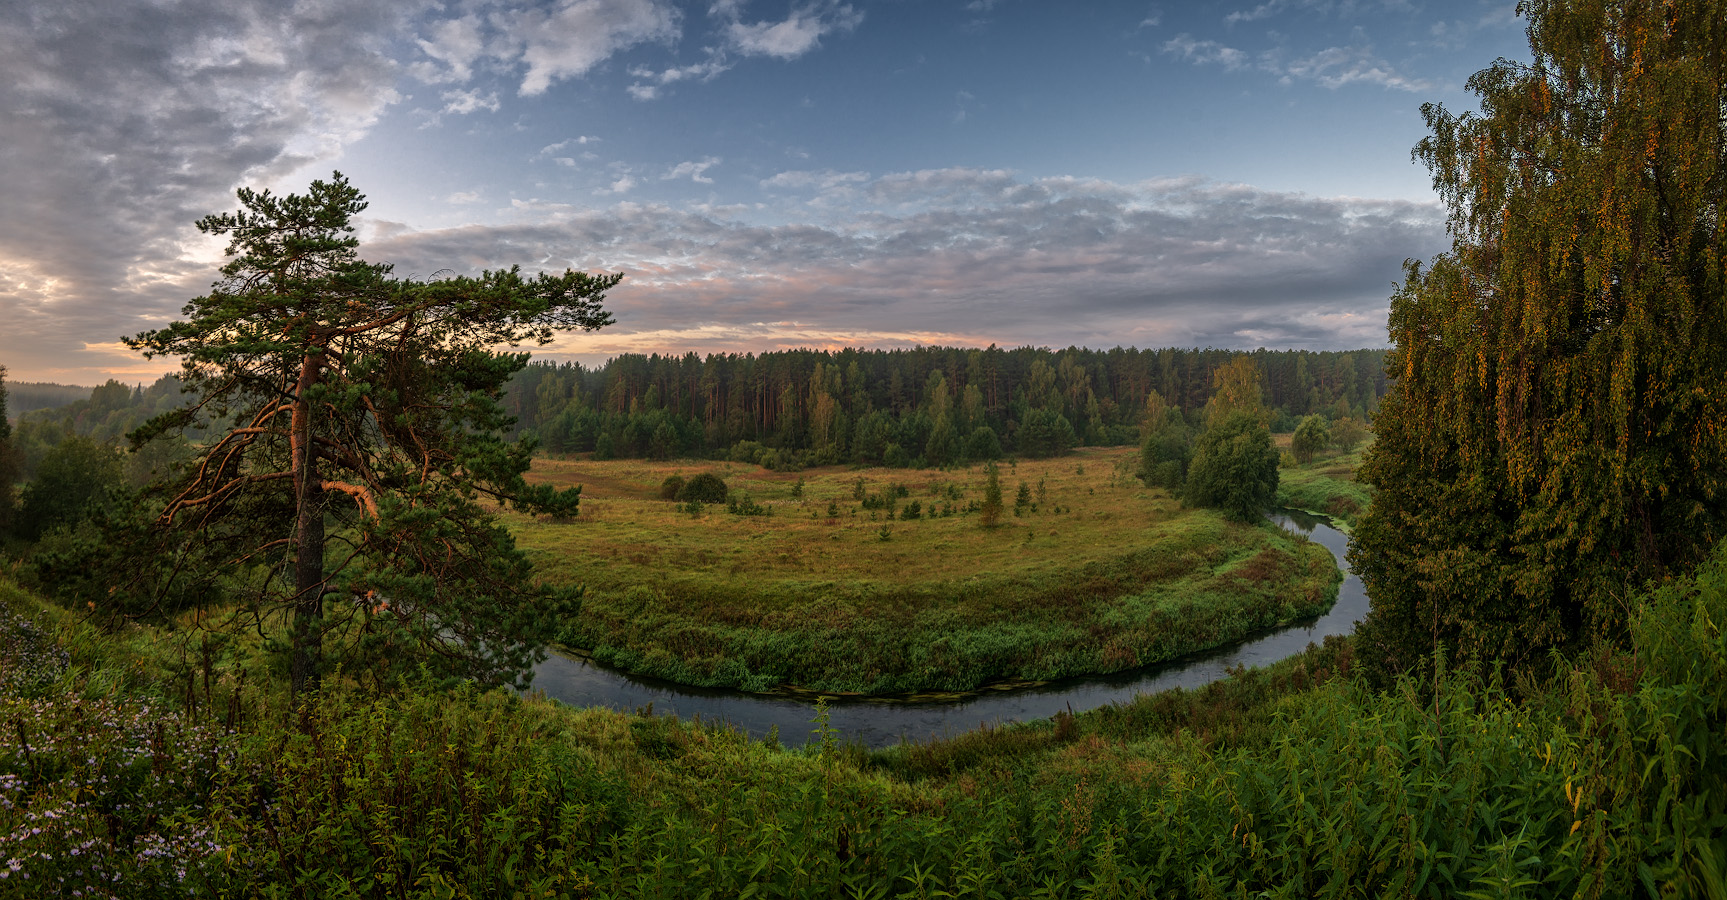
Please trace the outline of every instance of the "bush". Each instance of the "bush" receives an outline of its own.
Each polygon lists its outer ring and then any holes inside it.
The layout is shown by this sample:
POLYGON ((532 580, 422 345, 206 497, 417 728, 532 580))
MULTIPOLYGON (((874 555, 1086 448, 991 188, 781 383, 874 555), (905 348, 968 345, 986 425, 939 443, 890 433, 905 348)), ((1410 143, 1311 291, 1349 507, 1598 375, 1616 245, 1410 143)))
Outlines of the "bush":
POLYGON ((662 500, 677 500, 686 484, 686 480, 680 475, 675 474, 666 478, 660 486, 659 495, 662 500))
POLYGON ((725 503, 729 490, 723 479, 710 472, 702 472, 688 479, 677 494, 677 499, 687 502, 693 502, 706 504, 715 503, 725 503))

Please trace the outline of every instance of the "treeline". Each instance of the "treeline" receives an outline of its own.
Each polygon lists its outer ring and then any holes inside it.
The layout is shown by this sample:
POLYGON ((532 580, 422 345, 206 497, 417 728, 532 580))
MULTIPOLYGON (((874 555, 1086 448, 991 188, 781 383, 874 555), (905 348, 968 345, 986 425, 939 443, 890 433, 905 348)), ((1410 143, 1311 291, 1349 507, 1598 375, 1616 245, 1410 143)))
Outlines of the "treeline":
MULTIPOLYGON (((52 406, 19 411, 17 397, 30 394, 29 388, 65 388, 58 385, 0 383, 17 418, 11 429, 10 439, 23 480, 34 480, 43 461, 68 437, 85 438, 97 444, 124 445, 126 435, 156 415, 174 409, 183 402, 180 379, 173 374, 162 376, 152 384, 131 386, 112 379, 93 389, 77 388, 82 398, 67 402, 61 399, 52 406)), ((181 456, 187 442, 182 437, 155 441, 145 452, 146 459, 135 460, 136 482, 143 483, 161 460, 181 456)), ((191 428, 185 436, 194 442, 201 437, 201 432, 191 428)), ((51 394, 37 389, 34 394, 39 400, 51 394)))
POLYGON ((1292 431, 1304 415, 1366 419, 1387 389, 1381 349, 1334 352, 1171 349, 1000 349, 932 348, 901 350, 784 351, 759 354, 623 355, 593 369, 574 363, 534 363, 519 373, 508 387, 503 406, 517 419, 517 436, 533 436, 548 453, 592 452, 599 457, 724 457, 771 466, 844 463, 899 466, 937 466, 1010 454, 1039 458, 1080 446, 1138 444, 1149 398, 1196 424, 1214 388, 1214 374, 1232 360, 1245 357, 1259 370, 1273 431, 1292 431))
POLYGON ((38 382, 10 382, 6 385, 9 395, 8 415, 15 417, 38 410, 58 407, 87 398, 91 391, 89 387, 38 382))

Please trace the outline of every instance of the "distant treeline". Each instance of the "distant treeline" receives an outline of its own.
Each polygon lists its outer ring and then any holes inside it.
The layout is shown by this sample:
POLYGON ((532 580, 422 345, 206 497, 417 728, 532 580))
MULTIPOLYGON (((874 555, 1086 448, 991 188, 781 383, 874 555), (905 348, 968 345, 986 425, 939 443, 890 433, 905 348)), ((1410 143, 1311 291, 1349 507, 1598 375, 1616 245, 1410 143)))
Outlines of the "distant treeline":
POLYGON ((5 387, 7 394, 7 414, 14 418, 33 411, 58 407, 89 397, 91 391, 89 387, 48 383, 6 381, 5 387))
POLYGON ((546 453, 592 452, 601 457, 726 457, 773 466, 842 463, 933 466, 1010 454, 1047 457, 1080 445, 1118 445, 1139 443, 1147 398, 1153 393, 1194 423, 1214 390, 1213 372, 1234 358, 1249 357, 1261 370, 1273 431, 1291 431, 1305 414, 1367 419, 1385 391, 1384 350, 1238 352, 1209 349, 1002 349, 926 348, 903 350, 782 351, 753 355, 623 355, 595 369, 576 364, 532 363, 515 376, 503 403, 517 419, 517 434, 535 436, 546 453))
MULTIPOLYGON (((1005 349, 926 348, 903 350, 786 351, 757 354, 624 355, 592 368, 575 363, 530 363, 509 383, 502 404, 516 418, 515 437, 537 437, 541 450, 554 454, 591 452, 601 457, 724 457, 774 466, 845 463, 931 466, 1006 455, 1049 456, 1082 446, 1138 444, 1147 398, 1153 391, 1195 425, 1214 388, 1213 373, 1231 359, 1246 356, 1260 368, 1273 431, 1292 431, 1303 415, 1368 419, 1386 390, 1383 350, 1242 352, 1210 349, 1005 349)), ((93 389, 9 383, 14 415, 21 396, 49 395, 32 387, 81 392, 81 398, 23 414, 16 431, 27 477, 41 455, 67 433, 116 442, 151 417, 185 402, 177 375, 167 375, 144 387, 110 381, 93 389)))

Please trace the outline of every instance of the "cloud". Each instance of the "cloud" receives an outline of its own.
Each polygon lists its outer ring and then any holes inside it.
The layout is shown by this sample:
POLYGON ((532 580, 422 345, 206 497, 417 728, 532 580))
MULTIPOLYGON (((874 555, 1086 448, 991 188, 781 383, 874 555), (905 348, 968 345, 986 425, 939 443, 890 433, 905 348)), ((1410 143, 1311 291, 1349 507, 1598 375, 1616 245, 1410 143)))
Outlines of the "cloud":
POLYGON ((521 60, 527 66, 519 92, 526 97, 543 93, 555 81, 583 75, 616 52, 646 42, 671 40, 679 34, 679 14, 675 7, 659 0, 560 0, 550 9, 529 9, 512 14, 507 30, 511 39, 522 43, 521 60))
POLYGON ((818 172, 793 170, 779 173, 760 182, 761 187, 772 190, 813 190, 825 191, 843 187, 849 187, 869 181, 870 175, 865 172, 839 172, 832 170, 825 170, 818 172))
POLYGON ((1166 41, 1161 48, 1164 53, 1176 56, 1184 61, 1199 64, 1221 64, 1226 70, 1233 71, 1244 67, 1249 61, 1249 55, 1242 50, 1226 46, 1212 40, 1198 40, 1185 32, 1166 41))
POLYGON ((368 130, 399 97, 394 87, 400 73, 382 36, 404 33, 411 9, 389 1, 336 7, 246 0, 185 0, 171 4, 116 4, 71 1, 29 6, 28 14, 0 17, 0 108, 7 111, 6 137, 0 144, 0 180, 9 185, 0 212, 0 303, 7 325, 0 333, 0 356, 16 376, 75 378, 86 360, 108 358, 86 348, 168 323, 187 299, 207 290, 221 246, 196 233, 190 223, 212 210, 232 208, 235 185, 304 184, 304 170, 317 171, 368 130))
POLYGON ((620 195, 628 192, 638 184, 637 180, 628 174, 622 174, 607 187, 595 192, 599 194, 613 194, 620 195))
POLYGON ((464 191, 450 194, 447 198, 447 202, 454 204, 472 204, 480 202, 481 198, 480 193, 473 191, 464 191))
POLYGON ((671 180, 686 177, 697 183, 712 184, 714 179, 705 176, 705 171, 723 162, 719 157, 703 157, 700 162, 688 161, 681 162, 668 171, 662 176, 662 180, 671 180))
POLYGON ((444 92, 440 97, 446 102, 442 112, 451 114, 464 115, 480 110, 495 112, 501 107, 496 93, 482 93, 477 90, 453 90, 444 92))
POLYGON ((432 24, 428 37, 417 39, 415 43, 429 59, 412 64, 409 68, 410 73, 420 80, 428 83, 467 82, 473 75, 473 67, 486 51, 481 21, 474 14, 462 17, 432 24))
POLYGON ((1426 93, 1436 88, 1430 80, 1403 75, 1390 63, 1375 55, 1370 47, 1330 47, 1293 60, 1286 60, 1281 50, 1273 50, 1254 55, 1212 40, 1199 40, 1185 32, 1164 42, 1161 51, 1195 65, 1220 65, 1225 71, 1258 70, 1275 76, 1285 83, 1299 80, 1312 82, 1329 89, 1335 89, 1358 83, 1417 93, 1426 93))
POLYGON ((1425 93, 1434 90, 1435 86, 1430 80, 1402 75, 1387 62, 1373 55, 1369 49, 1332 47, 1289 63, 1282 71, 1287 77, 1314 81, 1324 87, 1334 89, 1356 83, 1371 84, 1390 89, 1419 93, 1425 93))
POLYGON ((560 208, 555 215, 504 226, 472 226, 402 235, 361 248, 366 257, 396 262, 399 270, 426 271, 463 264, 478 269, 518 263, 554 270, 624 271, 627 277, 608 302, 620 323, 597 335, 569 338, 552 351, 594 358, 627 350, 670 352, 920 342, 1107 346, 1338 347, 1384 346, 1386 301, 1405 258, 1438 253, 1448 245, 1438 204, 1305 196, 1188 178, 1126 184, 1079 178, 1024 179, 996 170, 945 169, 893 174, 860 182, 845 173, 782 173, 767 180, 777 187, 812 189, 828 184, 857 186, 860 205, 821 220, 764 224, 720 210, 682 210, 656 204, 620 203, 608 209, 560 208))
POLYGON ((723 29, 731 49, 743 55, 762 55, 788 60, 804 55, 819 46, 821 38, 830 33, 852 31, 862 22, 863 14, 849 5, 828 1, 796 6, 785 20, 748 23, 736 20, 739 10, 737 4, 714 4, 722 15, 733 18, 723 29))
POLYGON ((450 19, 431 19, 421 24, 422 35, 413 42, 424 57, 407 64, 407 73, 428 84, 468 83, 483 64, 501 71, 521 71, 519 93, 527 97, 542 94, 557 82, 584 75, 614 55, 643 43, 674 40, 680 33, 680 14, 669 0, 556 0, 552 3, 494 10, 483 17, 472 12, 450 19))

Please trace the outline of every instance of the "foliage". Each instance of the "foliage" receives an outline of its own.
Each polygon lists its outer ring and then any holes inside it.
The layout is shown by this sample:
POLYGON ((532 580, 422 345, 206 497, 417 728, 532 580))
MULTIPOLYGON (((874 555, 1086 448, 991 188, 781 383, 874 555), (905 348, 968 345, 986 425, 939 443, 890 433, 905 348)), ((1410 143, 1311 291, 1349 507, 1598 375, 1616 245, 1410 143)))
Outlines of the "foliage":
POLYGON ((1031 458, 1043 458, 1065 454, 1080 442, 1068 419, 1060 413, 1044 409, 1034 409, 1027 412, 1015 435, 1016 446, 1020 453, 1031 458))
POLYGON ((170 545, 182 531, 224 548, 238 561, 287 571, 257 588, 258 621, 276 609, 291 609, 291 678, 296 691, 314 684, 325 669, 324 638, 339 635, 355 664, 381 675, 404 673, 416 654, 453 675, 511 681, 525 670, 554 626, 555 598, 534 585, 508 534, 474 499, 481 492, 502 504, 556 516, 574 515, 578 493, 526 485, 529 448, 508 445, 498 435, 508 422, 495 400, 527 354, 491 352, 493 345, 549 341, 558 330, 599 328, 610 321, 599 300, 620 277, 568 273, 525 279, 516 269, 420 282, 395 278, 388 266, 360 261, 350 219, 366 207, 362 196, 337 173, 330 182, 314 181, 307 195, 238 191, 242 211, 202 218, 199 230, 230 239, 221 281, 184 308, 188 319, 126 340, 148 356, 179 356, 191 404, 154 418, 132 435, 135 446, 188 425, 222 423, 199 449, 196 463, 170 492, 158 521, 170 545))
POLYGON ((1263 516, 1276 496, 1278 483, 1278 457, 1268 429, 1249 410, 1236 410, 1229 413, 1202 432, 1197 440, 1183 491, 1183 499, 1191 505, 1218 509, 1237 521, 1254 522, 1263 516))
MULTIPOLYGON (((380 697, 336 683, 295 703, 242 682, 225 659, 183 706, 119 679, 139 665, 73 622, 33 632, 67 641, 73 658, 47 661, 27 694, 0 686, 0 720, 25 739, 0 742, 0 868, 8 895, 165 897, 732 896, 1509 896, 1542 897, 1719 896, 1727 826, 1727 696, 1717 688, 1727 677, 1727 558, 1637 600, 1629 653, 1606 650, 1573 661, 1515 702, 1492 677, 1446 669, 1422 689, 1406 679, 1384 694, 1361 688, 1350 642, 1334 638, 1287 661, 1195 689, 1145 695, 1128 704, 868 753, 846 744, 817 711, 806 747, 791 750, 710 724, 563 705, 504 692, 408 690, 380 697)), ((18 632, 0 615, 0 637, 18 632)))
POLYGON ((17 525, 19 535, 28 540, 36 540, 55 527, 71 527, 88 518, 122 505, 125 486, 123 458, 117 448, 80 436, 70 436, 56 445, 41 462, 34 478, 23 490, 17 525))
POLYGON ((664 500, 678 500, 686 484, 686 479, 680 474, 673 474, 665 478, 661 483, 659 490, 659 497, 664 500))
POLYGON ((1544 664, 1549 650, 1623 637, 1631 610, 1628 587, 1687 570, 1727 531, 1727 264, 1720 211, 1727 198, 1727 135, 1720 123, 1727 92, 1727 11, 1719 2, 1537 2, 1524 3, 1533 63, 1498 61, 1469 80, 1482 111, 1456 115, 1435 104, 1423 108, 1431 134, 1416 147, 1450 213, 1453 249, 1425 266, 1412 262, 1391 303, 1389 373, 1397 378, 1374 423, 1378 439, 1363 461, 1362 477, 1379 490, 1357 532, 1353 560, 1375 603, 1361 633, 1365 652, 1386 672, 1404 671, 1443 643, 1463 658, 1544 664))
POLYGON ((727 512, 733 515, 744 516, 771 516, 773 512, 772 508, 755 501, 746 491, 739 495, 731 497, 726 501, 727 512))
POLYGON ((716 474, 705 471, 688 478, 678 492, 678 498, 687 502, 708 504, 725 502, 729 493, 729 489, 725 481, 716 474))
POLYGON ((1292 435, 1291 451, 1297 462, 1303 464, 1312 462, 1314 455, 1331 443, 1331 432, 1322 416, 1312 415, 1303 418, 1292 435))
POLYGON ((1165 414, 1161 421, 1148 420, 1146 436, 1141 445, 1138 476, 1146 485, 1177 491, 1184 485, 1192 457, 1195 432, 1176 414, 1165 414))
POLYGON ((1354 451, 1368 436, 1367 428, 1360 420, 1353 417, 1345 417, 1332 424, 1330 431, 1331 445, 1339 451, 1346 454, 1354 451))
POLYGON ((1383 351, 1258 351, 1250 355, 1218 350, 1065 350, 934 348, 900 351, 790 351, 751 355, 621 355, 600 366, 532 364, 515 375, 503 401, 522 433, 537 435, 549 453, 594 452, 605 458, 653 458, 661 453, 759 463, 767 451, 777 451, 775 468, 848 463, 865 465, 889 463, 941 466, 999 458, 1004 451, 1026 456, 1062 453, 1062 446, 1121 446, 1138 441, 1142 412, 1152 392, 1180 417, 1196 421, 1214 390, 1216 372, 1239 356, 1259 375, 1264 401, 1283 416, 1372 410, 1384 386, 1383 351))
POLYGON ((974 461, 993 461, 1001 458, 1003 454, 1000 441, 995 431, 987 425, 980 425, 967 437, 962 454, 966 459, 974 461))
POLYGON ((1215 392, 1205 405, 1204 416, 1205 425, 1209 428, 1237 413, 1244 413, 1264 425, 1269 425, 1270 412, 1265 403, 1264 372, 1252 357, 1238 356, 1216 370, 1213 376, 1215 392))

